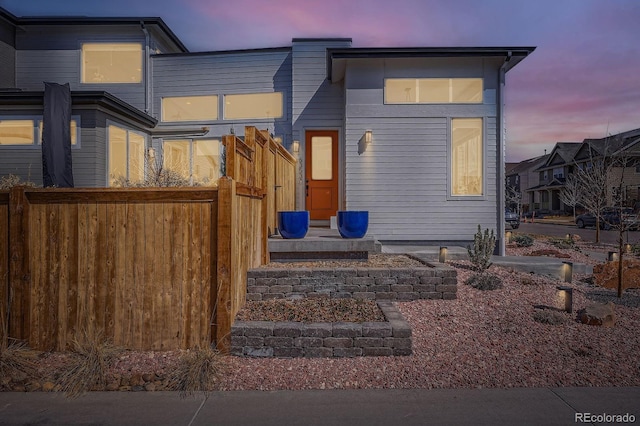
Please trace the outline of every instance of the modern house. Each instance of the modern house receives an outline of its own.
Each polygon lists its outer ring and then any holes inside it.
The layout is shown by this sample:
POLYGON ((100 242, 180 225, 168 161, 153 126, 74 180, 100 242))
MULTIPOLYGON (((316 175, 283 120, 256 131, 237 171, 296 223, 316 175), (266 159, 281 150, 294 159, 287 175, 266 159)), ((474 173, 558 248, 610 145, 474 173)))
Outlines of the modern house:
POLYGON ((460 47, 372 48, 352 47, 351 39, 293 39, 290 46, 236 51, 190 52, 160 18, 17 17, 0 8, 0 175, 12 173, 37 183, 41 178, 40 135, 44 81, 70 85, 72 102, 72 151, 75 186, 103 187, 117 184, 117 179, 141 180, 150 157, 194 180, 214 183, 220 173, 221 136, 233 132, 241 136, 246 125, 267 129, 299 159, 296 208, 309 210, 312 219, 325 224, 339 210, 369 210, 369 233, 380 240, 464 244, 472 239, 478 225, 496 230, 499 240, 504 226, 504 104, 505 74, 535 50, 531 47, 460 47))

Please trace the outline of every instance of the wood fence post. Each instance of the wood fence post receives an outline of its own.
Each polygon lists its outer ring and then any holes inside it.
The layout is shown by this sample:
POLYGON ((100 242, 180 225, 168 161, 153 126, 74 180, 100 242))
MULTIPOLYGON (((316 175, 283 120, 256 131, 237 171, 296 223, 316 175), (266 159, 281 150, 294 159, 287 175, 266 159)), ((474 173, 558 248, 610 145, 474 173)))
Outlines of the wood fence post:
POLYGON ((25 193, 25 187, 17 186, 10 189, 9 202, 9 330, 9 336, 22 340, 30 341, 30 287, 31 283, 29 249, 29 202, 25 193))
POLYGON ((216 292, 212 296, 212 305, 215 310, 215 335, 217 348, 223 352, 228 352, 230 345, 230 337, 233 311, 231 297, 232 286, 238 284, 233 282, 234 271, 237 266, 237 257, 241 254, 236 253, 235 228, 235 221, 237 217, 235 187, 235 181, 228 177, 224 177, 218 180, 218 214, 217 251, 216 292))
POLYGON ((236 172, 237 174, 236 165, 236 135, 225 135, 223 138, 223 144, 225 148, 225 174, 233 179, 237 179, 236 172))

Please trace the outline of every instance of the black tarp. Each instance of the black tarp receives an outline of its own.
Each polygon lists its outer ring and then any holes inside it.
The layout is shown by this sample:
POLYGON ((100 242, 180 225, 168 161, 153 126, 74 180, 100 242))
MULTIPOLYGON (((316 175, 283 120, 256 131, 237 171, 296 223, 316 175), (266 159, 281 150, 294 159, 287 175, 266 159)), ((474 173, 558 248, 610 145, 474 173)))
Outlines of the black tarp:
POLYGON ((71 94, 69 84, 62 85, 54 83, 45 82, 42 143, 43 183, 43 187, 74 187, 72 168, 71 137, 70 125, 72 108, 71 94))

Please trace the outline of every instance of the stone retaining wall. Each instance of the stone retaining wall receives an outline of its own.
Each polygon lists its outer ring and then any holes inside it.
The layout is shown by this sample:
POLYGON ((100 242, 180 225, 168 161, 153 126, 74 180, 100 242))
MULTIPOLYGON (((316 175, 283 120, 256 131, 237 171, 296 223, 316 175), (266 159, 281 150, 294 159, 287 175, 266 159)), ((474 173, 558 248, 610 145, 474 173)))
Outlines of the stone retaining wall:
POLYGON ((235 321, 231 331, 231 354, 238 356, 263 357, 342 357, 410 355, 412 351, 411 328, 390 301, 382 301, 378 303, 388 322, 343 323, 313 323, 257 321, 235 321))
POLYGON ((292 299, 308 297, 352 298, 360 299, 409 301, 419 299, 455 299, 457 294, 457 273, 455 269, 443 264, 434 264, 425 267, 403 268, 292 268, 258 268, 249 270, 247 276, 247 300, 256 301, 278 298, 288 298, 292 299))

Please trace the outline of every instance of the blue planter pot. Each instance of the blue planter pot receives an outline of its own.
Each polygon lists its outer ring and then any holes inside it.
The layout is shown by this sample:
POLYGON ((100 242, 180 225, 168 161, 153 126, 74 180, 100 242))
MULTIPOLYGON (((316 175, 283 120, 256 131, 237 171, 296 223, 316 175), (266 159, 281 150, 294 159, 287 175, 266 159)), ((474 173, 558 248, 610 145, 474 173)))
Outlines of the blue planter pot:
POLYGON ((286 239, 300 239, 304 237, 308 230, 310 217, 308 211, 282 211, 277 213, 278 217, 278 225, 281 236, 286 239))
POLYGON ((367 211, 337 211, 337 218, 338 228, 340 235, 344 238, 362 238, 367 233, 369 212, 367 211))

